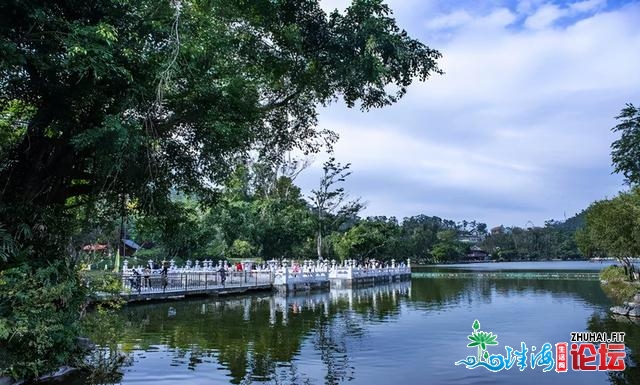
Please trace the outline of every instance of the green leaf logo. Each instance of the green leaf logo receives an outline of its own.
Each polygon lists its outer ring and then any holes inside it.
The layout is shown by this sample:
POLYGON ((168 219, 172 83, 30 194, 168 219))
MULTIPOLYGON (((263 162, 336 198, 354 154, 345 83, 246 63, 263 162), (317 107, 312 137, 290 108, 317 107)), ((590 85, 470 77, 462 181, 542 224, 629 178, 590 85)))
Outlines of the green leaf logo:
POLYGON ((490 332, 479 331, 480 325, 479 320, 475 320, 472 326, 474 331, 467 337, 471 342, 466 346, 471 347, 477 347, 478 351, 478 361, 482 361, 484 359, 488 359, 489 355, 487 351, 487 346, 492 345, 498 345, 497 336, 490 332))
POLYGON ((468 337, 472 342, 467 345, 469 347, 480 346, 484 351, 488 345, 497 345, 498 343, 496 340, 497 336, 492 333, 480 331, 475 333, 468 337))

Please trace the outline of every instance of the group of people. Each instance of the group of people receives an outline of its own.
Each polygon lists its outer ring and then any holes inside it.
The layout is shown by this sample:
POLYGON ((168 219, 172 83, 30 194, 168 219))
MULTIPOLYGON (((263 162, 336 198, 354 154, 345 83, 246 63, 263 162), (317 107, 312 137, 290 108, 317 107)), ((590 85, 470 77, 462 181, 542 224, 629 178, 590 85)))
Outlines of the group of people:
POLYGON ((244 271, 244 267, 242 263, 238 262, 233 266, 227 262, 223 262, 221 266, 218 270, 218 272, 220 275, 222 285, 224 285, 226 281, 226 277, 229 271, 241 272, 244 271))
MULTIPOLYGON (((152 287, 152 277, 153 271, 158 269, 159 265, 155 262, 150 262, 146 268, 142 269, 142 274, 136 269, 132 269, 133 273, 133 277, 129 279, 132 288, 139 291, 143 288, 148 288, 152 287)), ((168 273, 169 265, 167 262, 163 262, 162 267, 160 271, 160 283, 163 290, 167 288, 168 282, 168 273)))
MULTIPOLYGON (((160 263, 150 260, 146 267, 142 268, 136 268, 132 269, 133 276, 129 278, 129 282, 132 289, 139 291, 144 288, 158 287, 158 281, 163 290, 167 288, 169 281, 169 270, 170 266, 168 262, 164 261, 160 263), (158 280, 158 275, 160 279, 158 280)), ((246 265, 240 262, 232 264, 227 261, 223 261, 215 271, 220 275, 220 282, 224 285, 229 274, 233 272, 242 272, 260 268, 254 264, 246 265)))

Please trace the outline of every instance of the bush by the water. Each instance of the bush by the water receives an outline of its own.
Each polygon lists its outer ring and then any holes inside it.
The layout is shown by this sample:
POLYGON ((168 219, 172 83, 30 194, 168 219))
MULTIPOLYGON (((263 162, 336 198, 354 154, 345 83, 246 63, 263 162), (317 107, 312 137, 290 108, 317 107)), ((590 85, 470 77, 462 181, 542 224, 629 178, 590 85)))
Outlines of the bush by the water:
POLYGON ((628 276, 625 272, 624 268, 620 266, 609 266, 600 272, 600 281, 601 279, 603 289, 608 296, 614 301, 618 303, 622 303, 631 301, 635 295, 640 291, 640 287, 637 282, 633 282, 629 281, 628 276))
MULTIPOLYGON (((117 308, 107 307, 99 304, 94 311, 90 312, 83 320, 81 328, 82 332, 96 346, 83 357, 79 358, 74 362, 74 366, 81 370, 89 383, 93 384, 114 383, 120 383, 122 375, 122 367, 131 364, 131 357, 120 349, 118 342, 118 338, 125 326, 122 318, 117 316, 117 308)), ((108 307, 113 304, 107 304, 108 307)))
POLYGON ((38 269, 25 265, 0 272, 0 376, 9 376, 15 379, 30 379, 56 370, 61 366, 70 362, 76 351, 76 341, 79 325, 79 312, 86 297, 85 288, 81 285, 79 276, 75 270, 64 263, 60 261, 38 269))
POLYGON ((620 266, 609 266, 601 271, 600 276, 600 281, 611 282, 623 281, 627 280, 627 276, 626 276, 624 268, 620 266))

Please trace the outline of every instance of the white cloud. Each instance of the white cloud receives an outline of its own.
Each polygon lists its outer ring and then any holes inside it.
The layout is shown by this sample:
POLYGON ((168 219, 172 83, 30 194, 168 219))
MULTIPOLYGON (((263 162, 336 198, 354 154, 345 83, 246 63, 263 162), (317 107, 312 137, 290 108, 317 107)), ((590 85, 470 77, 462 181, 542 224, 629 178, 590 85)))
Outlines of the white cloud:
POLYGON ((488 29, 505 27, 516 21, 517 16, 507 8, 499 8, 483 15, 472 15, 464 10, 457 10, 450 13, 442 14, 430 20, 425 23, 426 28, 432 30, 439 30, 469 26, 476 28, 484 28, 488 29))
POLYGON ((430 29, 444 29, 449 28, 458 27, 472 21, 472 17, 465 10, 459 10, 454 12, 447 14, 439 16, 431 20, 426 23, 426 27, 430 29))
POLYGON ((402 170, 418 183, 423 182, 457 188, 473 185, 483 192, 498 192, 511 187, 514 181, 523 188, 533 188, 528 183, 527 173, 536 173, 536 167, 519 163, 517 159, 508 163, 501 159, 499 154, 485 154, 482 148, 474 149, 456 145, 448 145, 427 139, 417 140, 413 136, 399 132, 392 127, 384 126, 369 126, 365 127, 353 125, 342 126, 338 123, 327 122, 328 126, 336 128, 341 134, 341 138, 336 147, 336 152, 344 154, 349 153, 351 162, 381 169, 391 169, 402 170), (489 184, 484 183, 488 177, 496 182, 489 184), (363 151, 352 151, 359 148, 363 151))
POLYGON ((525 27, 536 30, 551 27, 556 21, 566 17, 574 17, 578 15, 595 11, 602 8, 606 5, 606 0, 586 0, 573 3, 571 3, 564 7, 560 7, 552 3, 548 3, 538 7, 524 7, 528 9, 528 13, 535 8, 535 12, 525 20, 525 27))
POLYGON ((602 97, 611 96, 611 91, 627 93, 637 90, 640 83, 640 73, 636 69, 640 63, 640 29, 635 20, 640 16, 640 7, 635 7, 628 12, 623 11, 601 14, 583 20, 565 29, 550 29, 530 32, 520 31, 513 32, 502 29, 493 30, 489 33, 480 27, 471 25, 461 31, 441 48, 444 55, 441 64, 446 72, 445 76, 434 78, 428 82, 412 88, 409 99, 418 94, 420 98, 427 98, 432 103, 440 103, 455 100, 457 104, 493 104, 498 110, 509 111, 520 110, 556 99, 559 105, 570 101, 564 100, 569 92, 603 91, 602 97))
POLYGON ((522 0, 517 3, 517 5, 516 9, 518 14, 529 14, 536 8, 545 1, 543 0, 522 0))
POLYGON ((572 11, 581 13, 594 11, 603 7, 606 5, 606 0, 584 0, 586 1, 581 1, 569 5, 569 9, 572 11))
POLYGON ((569 14, 567 9, 561 9, 557 6, 552 4, 547 4, 537 9, 537 10, 534 14, 528 17, 525 21, 525 27, 533 29, 542 29, 551 26, 555 21, 569 14))
POLYGON ((475 24, 480 27, 505 27, 510 25, 515 22, 517 18, 515 14, 508 9, 504 8, 498 8, 492 12, 487 16, 478 18, 478 20, 475 24))
MULTIPOLYGON (((354 185, 346 189, 370 202, 368 213, 402 216, 422 213, 456 219, 477 219, 492 224, 524 224, 528 219, 539 225, 549 218, 561 219, 586 207, 591 201, 615 194, 621 187, 621 177, 610 175, 610 144, 614 137, 609 129, 615 124, 614 117, 626 102, 640 102, 640 6, 635 4, 605 12, 600 11, 604 2, 586 0, 560 9, 581 20, 553 28, 558 18, 551 15, 525 28, 516 27, 527 7, 521 1, 517 13, 500 7, 475 16, 469 9, 452 10, 421 25, 425 33, 433 34, 437 29, 452 28, 452 35, 438 44, 426 43, 442 51, 444 56, 440 63, 446 74, 412 86, 404 99, 396 105, 365 114, 336 105, 320 114, 321 127, 336 129, 341 135, 335 154, 339 161, 352 163, 354 185), (367 181, 355 182, 359 175, 367 175, 367 181)), ((529 1, 527 11, 531 18, 547 5, 529 1)), ((310 170, 303 187, 308 191, 320 171, 310 170)))

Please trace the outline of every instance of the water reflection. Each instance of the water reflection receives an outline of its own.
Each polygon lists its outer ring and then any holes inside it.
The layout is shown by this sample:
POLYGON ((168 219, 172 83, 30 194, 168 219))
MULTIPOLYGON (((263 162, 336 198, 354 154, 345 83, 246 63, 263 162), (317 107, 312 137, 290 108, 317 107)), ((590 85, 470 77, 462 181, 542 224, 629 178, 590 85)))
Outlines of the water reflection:
POLYGON ((608 375, 611 384, 616 385, 640 384, 640 348, 640 320, 633 319, 622 316, 612 316, 606 312, 596 312, 588 319, 588 330, 596 332, 625 332, 625 343, 627 352, 626 369, 622 372, 609 372, 608 375))
POLYGON ((441 309, 458 306, 464 302, 477 302, 489 304, 497 297, 509 298, 522 296, 527 294, 536 295, 546 295, 559 300, 570 298, 580 298, 586 303, 605 307, 610 305, 611 301, 600 288, 599 282, 593 281, 565 280, 506 279, 462 278, 425 278, 413 280, 412 289, 413 296, 412 301, 419 307, 431 309, 441 309))
POLYGON ((288 296, 266 294, 261 296, 254 296, 131 306, 122 313, 125 326, 122 336, 122 348, 138 358, 147 357, 144 353, 166 352, 172 366, 183 366, 195 371, 201 364, 210 363, 227 371, 230 383, 266 382, 277 379, 288 378, 287 383, 297 383, 301 376, 292 362, 300 352, 303 342, 310 340, 318 353, 325 368, 327 384, 338 383, 353 376, 353 366, 349 364, 346 340, 362 338, 366 333, 362 322, 378 321, 399 316, 400 298, 408 297, 411 286, 410 281, 391 285, 288 296), (174 315, 168 315, 169 306, 174 309, 174 315))
POLYGON ((609 302, 596 281, 507 279, 421 279, 390 285, 287 296, 266 294, 250 296, 181 301, 130 306, 120 311, 121 333, 118 340, 121 348, 134 358, 133 366, 124 369, 123 384, 209 384, 213 383, 254 384, 322 384, 379 385, 395 383, 468 384, 559 384, 574 383, 598 385, 638 383, 637 354, 640 350, 640 334, 638 326, 613 320, 608 313, 609 302), (534 345, 567 341, 572 331, 625 331, 630 352, 628 368, 624 373, 614 374, 599 372, 544 373, 529 368, 522 372, 515 369, 498 373, 479 370, 469 370, 453 364, 472 353, 467 346, 467 337, 474 319, 480 319, 483 329, 498 334, 499 346, 495 352, 504 352, 504 346, 519 346, 521 341, 534 345))

